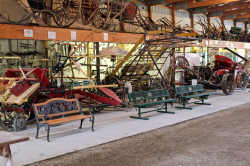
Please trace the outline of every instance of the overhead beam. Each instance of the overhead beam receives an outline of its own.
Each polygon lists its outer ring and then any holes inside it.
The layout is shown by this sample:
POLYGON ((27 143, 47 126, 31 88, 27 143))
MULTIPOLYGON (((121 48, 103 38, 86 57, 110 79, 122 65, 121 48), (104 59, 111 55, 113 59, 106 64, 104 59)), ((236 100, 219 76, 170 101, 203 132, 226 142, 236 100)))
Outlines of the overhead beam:
POLYGON ((49 27, 31 26, 16 25, 10 24, 1 24, 0 27, 0 39, 13 39, 34 40, 42 40, 49 41, 47 40, 64 41, 76 41, 93 42, 122 43, 126 44, 131 43, 131 44, 136 43, 141 36, 144 36, 141 34, 124 33, 112 32, 107 32, 100 30, 80 30, 76 29, 54 28, 49 27), (76 33, 76 40, 72 38, 72 31, 76 33), (49 36, 49 32, 53 33, 53 37, 49 36), (26 31, 26 36, 25 34, 26 31), (27 34, 28 31, 28 36, 27 34))
POLYGON ((246 18, 250 18, 250 13, 248 13, 243 15, 239 15, 235 18, 237 19, 246 18))
POLYGON ((151 6, 158 5, 168 5, 166 6, 173 4, 181 2, 185 2, 185 0, 154 0, 148 1, 146 0, 143 2, 147 5, 153 5, 151 6))
POLYGON ((235 18, 234 20, 238 22, 246 22, 250 19, 248 18, 237 18, 239 19, 235 18))
POLYGON ((208 6, 216 5, 221 4, 225 4, 233 2, 236 2, 240 0, 207 0, 205 1, 197 2, 189 1, 188 4, 188 8, 194 8, 208 6))
POLYGON ((240 0, 209 0, 201 1, 197 2, 199 1, 190 0, 186 0, 185 2, 176 3, 175 6, 178 9, 189 9, 196 8, 207 7, 216 5, 221 4, 226 4, 239 1, 240 0))
POLYGON ((241 8, 239 8, 235 10, 224 12, 223 13, 222 17, 232 16, 233 15, 237 14, 241 14, 249 12, 249 10, 250 6, 244 6, 241 8))
POLYGON ((235 8, 239 8, 243 7, 248 6, 250 5, 250 2, 246 2, 239 1, 235 2, 234 2, 226 4, 222 6, 218 6, 218 5, 213 7, 209 7, 207 8, 207 12, 212 13, 212 12, 221 11, 221 12, 234 10, 235 8))

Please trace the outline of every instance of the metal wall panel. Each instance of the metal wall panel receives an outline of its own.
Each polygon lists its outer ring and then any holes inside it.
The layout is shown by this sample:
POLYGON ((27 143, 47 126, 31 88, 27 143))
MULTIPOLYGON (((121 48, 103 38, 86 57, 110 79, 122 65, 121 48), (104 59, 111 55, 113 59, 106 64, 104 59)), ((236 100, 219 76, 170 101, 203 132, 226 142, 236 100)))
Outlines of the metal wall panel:
POLYGON ((186 25, 190 26, 191 25, 191 21, 188 11, 182 10, 177 10, 175 14, 176 23, 177 25, 181 25, 181 27, 185 26, 186 25))
POLYGON ((159 20, 161 18, 165 17, 171 20, 171 9, 170 9, 166 7, 160 6, 160 5, 158 6, 153 6, 152 9, 152 19, 155 21, 159 20))

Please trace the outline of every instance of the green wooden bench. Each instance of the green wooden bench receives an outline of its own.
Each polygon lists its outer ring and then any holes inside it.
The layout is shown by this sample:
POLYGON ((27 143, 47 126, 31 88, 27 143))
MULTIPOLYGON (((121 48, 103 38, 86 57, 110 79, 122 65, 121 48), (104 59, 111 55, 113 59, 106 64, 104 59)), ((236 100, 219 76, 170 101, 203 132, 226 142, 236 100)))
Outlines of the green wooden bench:
POLYGON ((148 120, 148 117, 142 117, 142 113, 143 114, 151 112, 156 111, 163 113, 171 113, 173 114, 175 112, 169 112, 167 108, 167 104, 169 103, 173 103, 177 100, 170 98, 168 97, 170 97, 167 89, 159 89, 157 90, 141 91, 130 93, 128 96, 129 100, 137 110, 138 112, 138 116, 129 116, 132 118, 147 120, 148 120), (142 108, 155 108, 153 107, 158 105, 164 105, 164 111, 160 111, 163 109, 161 108, 159 108, 154 110, 142 111, 142 108))
POLYGON ((209 103, 205 103, 205 100, 208 99, 208 95, 209 96, 213 93, 209 92, 205 92, 204 89, 203 85, 199 84, 195 85, 180 86, 176 87, 175 90, 177 99, 179 99, 179 100, 182 105, 181 107, 177 107, 175 108, 189 109, 193 109, 190 107, 186 107, 187 104, 190 99, 195 98, 199 99, 200 101, 193 102, 196 104, 207 105, 212 105, 209 103))

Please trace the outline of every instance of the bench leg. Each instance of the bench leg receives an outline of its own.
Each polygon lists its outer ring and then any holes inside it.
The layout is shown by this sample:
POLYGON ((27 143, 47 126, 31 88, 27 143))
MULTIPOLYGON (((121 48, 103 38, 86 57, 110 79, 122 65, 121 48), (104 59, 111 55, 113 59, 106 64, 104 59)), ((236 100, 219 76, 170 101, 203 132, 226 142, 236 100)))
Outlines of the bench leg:
POLYGON ((142 115, 141 108, 138 108, 138 116, 130 116, 130 118, 139 119, 145 120, 149 120, 150 119, 146 117, 142 117, 142 115))
POLYGON ((47 141, 50 142, 49 134, 50 132, 50 126, 48 124, 47 133, 47 141))
POLYGON ((156 112, 164 113, 175 114, 175 112, 172 112, 168 111, 167 103, 163 103, 165 104, 165 111, 158 111, 156 112))
POLYGON ((180 107, 182 106, 176 106, 175 108, 183 109, 187 109, 192 110, 192 108, 190 107, 186 107, 187 102, 184 100, 183 99, 182 105, 184 106, 180 107))
POLYGON ((95 118, 92 114, 91 120, 92 124, 92 128, 91 126, 92 129, 92 133, 94 130, 94 124, 95 118))
POLYGON ((35 138, 38 139, 39 135, 40 126, 38 124, 37 126, 37 130, 35 138))
POLYGON ((204 98, 201 98, 201 102, 198 101, 194 102, 195 104, 206 105, 211 105, 211 103, 206 103, 204 102, 204 98))
POLYGON ((79 129, 82 129, 82 126, 84 119, 81 119, 79 129))

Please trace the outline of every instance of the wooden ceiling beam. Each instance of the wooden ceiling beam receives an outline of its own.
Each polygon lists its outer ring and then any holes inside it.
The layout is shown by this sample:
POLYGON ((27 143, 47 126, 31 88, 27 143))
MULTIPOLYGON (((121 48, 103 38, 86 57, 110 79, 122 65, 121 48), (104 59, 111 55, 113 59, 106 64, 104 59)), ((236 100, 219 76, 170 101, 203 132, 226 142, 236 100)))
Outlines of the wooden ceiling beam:
POLYGON ((244 13, 249 11, 250 6, 243 6, 239 8, 235 9, 237 10, 226 11, 228 12, 223 12, 222 18, 223 17, 225 17, 232 16, 232 15, 244 13))
POLYGON ((185 0, 165 0, 166 2, 172 4, 172 3, 185 2, 185 0))
POLYGON ((225 4, 233 2, 236 2, 240 0, 205 0, 207 1, 196 2, 192 1, 188 1, 188 8, 195 8, 209 6, 221 4, 225 4))
POLYGON ((239 8, 243 6, 249 6, 250 4, 250 2, 245 2, 237 1, 239 2, 234 2, 227 4, 226 4, 222 6, 218 6, 218 5, 214 7, 209 7, 207 8, 207 12, 211 13, 213 12, 220 11, 224 12, 225 11, 231 10, 235 8, 239 8))
POLYGON ((235 19, 247 18, 250 18, 250 12, 246 13, 248 14, 238 15, 235 19))
POLYGON ((172 4, 183 2, 185 2, 185 0, 153 0, 147 1, 149 0, 143 0, 143 2, 147 5, 153 5, 151 6, 160 5, 167 5, 168 6, 172 4))

